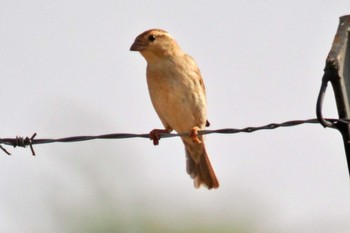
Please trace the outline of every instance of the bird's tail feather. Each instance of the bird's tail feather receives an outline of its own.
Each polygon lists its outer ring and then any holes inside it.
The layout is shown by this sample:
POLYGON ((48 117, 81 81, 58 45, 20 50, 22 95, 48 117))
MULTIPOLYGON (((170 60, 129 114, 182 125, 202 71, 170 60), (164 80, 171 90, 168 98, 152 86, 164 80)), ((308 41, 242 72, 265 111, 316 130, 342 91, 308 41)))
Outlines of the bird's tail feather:
POLYGON ((206 186, 208 189, 217 188, 219 187, 219 183, 216 176, 211 164, 203 142, 199 144, 197 144, 184 140, 185 147, 186 151, 187 163, 187 172, 194 180, 194 185, 197 189, 202 185, 206 186))

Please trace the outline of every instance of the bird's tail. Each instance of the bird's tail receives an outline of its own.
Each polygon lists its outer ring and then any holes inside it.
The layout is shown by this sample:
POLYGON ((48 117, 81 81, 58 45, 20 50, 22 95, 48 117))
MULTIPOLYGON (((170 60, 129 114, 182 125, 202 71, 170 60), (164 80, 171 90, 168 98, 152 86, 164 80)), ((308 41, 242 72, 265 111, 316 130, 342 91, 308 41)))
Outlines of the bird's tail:
POLYGON ((214 171, 211 164, 203 141, 198 144, 188 140, 188 139, 183 138, 183 143, 184 141, 185 146, 187 161, 187 172, 194 180, 194 185, 197 189, 202 185, 206 186, 208 189, 217 188, 219 187, 219 183, 217 179, 214 171))

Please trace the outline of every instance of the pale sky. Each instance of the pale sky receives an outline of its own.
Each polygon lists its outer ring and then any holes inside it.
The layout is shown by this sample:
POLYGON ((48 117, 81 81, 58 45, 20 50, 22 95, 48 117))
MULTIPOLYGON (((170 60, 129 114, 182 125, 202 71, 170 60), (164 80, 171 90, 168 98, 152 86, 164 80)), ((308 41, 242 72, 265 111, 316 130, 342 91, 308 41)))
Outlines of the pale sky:
MULTIPOLYGON (((202 73, 207 90, 208 114, 212 129, 248 127, 291 120, 315 118, 315 106, 326 57, 331 47, 340 16, 350 14, 349 0, 321 1, 126 1, 90 0, 86 1, 2 0, 0 4, 0 99, 2 103, 0 118, 2 122, 0 137, 30 136, 36 131, 38 138, 55 138, 82 135, 95 135, 111 133, 145 133, 162 126, 151 104, 145 78, 146 61, 139 54, 128 50, 137 35, 150 28, 161 28, 168 31, 185 51, 195 59, 202 73)), ((244 134, 225 135, 213 134, 206 137, 207 149, 221 186, 218 190, 194 189, 192 179, 186 174, 184 148, 179 138, 162 139, 156 148, 148 139, 99 140, 79 143, 35 145, 36 157, 32 157, 29 149, 6 147, 13 156, 0 155, 0 232, 204 232, 294 233, 329 232, 346 233, 350 231, 350 183, 342 140, 337 131, 315 124, 244 134)), ((324 107, 325 117, 338 117, 332 91, 329 86, 324 107)))

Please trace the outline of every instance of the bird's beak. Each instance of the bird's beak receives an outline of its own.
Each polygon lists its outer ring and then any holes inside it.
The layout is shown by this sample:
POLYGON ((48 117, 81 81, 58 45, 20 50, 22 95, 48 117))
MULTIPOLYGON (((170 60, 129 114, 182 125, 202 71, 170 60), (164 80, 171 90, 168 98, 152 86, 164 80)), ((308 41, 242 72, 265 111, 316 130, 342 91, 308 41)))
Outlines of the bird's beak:
POLYGON ((130 51, 141 51, 145 49, 146 48, 146 44, 138 40, 135 40, 131 47, 130 46, 130 51))

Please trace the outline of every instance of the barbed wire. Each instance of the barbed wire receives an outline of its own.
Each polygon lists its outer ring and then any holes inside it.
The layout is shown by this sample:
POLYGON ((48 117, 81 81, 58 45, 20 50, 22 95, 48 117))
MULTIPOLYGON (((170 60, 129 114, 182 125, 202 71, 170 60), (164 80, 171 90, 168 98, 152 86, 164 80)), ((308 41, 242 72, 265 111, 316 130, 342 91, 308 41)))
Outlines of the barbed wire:
MULTIPOLYGON (((34 157, 35 153, 33 145, 38 144, 44 144, 62 142, 60 143, 77 142, 86 141, 98 139, 116 139, 139 138, 150 138, 150 133, 139 134, 127 133, 121 133, 107 134, 95 136, 75 136, 56 139, 36 139, 36 132, 30 137, 21 137, 17 136, 16 138, 0 138, 0 149, 7 154, 12 155, 1 145, 9 145, 15 147, 25 147, 29 146, 34 157)), ((268 130, 275 129, 281 127, 288 127, 295 126, 303 124, 318 124, 320 123, 318 119, 310 119, 306 120, 296 120, 288 121, 281 123, 271 123, 266 125, 255 127, 247 127, 239 129, 235 128, 227 128, 212 130, 199 130, 198 133, 200 135, 217 133, 218 134, 250 133, 261 130, 268 130)), ((159 138, 166 138, 184 136, 190 135, 190 132, 185 132, 183 133, 159 133, 159 138)), ((328 121, 333 123, 334 125, 338 122, 349 124, 350 123, 348 120, 336 119, 327 119, 328 121)))

